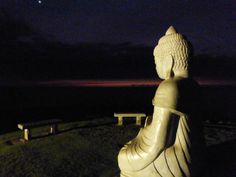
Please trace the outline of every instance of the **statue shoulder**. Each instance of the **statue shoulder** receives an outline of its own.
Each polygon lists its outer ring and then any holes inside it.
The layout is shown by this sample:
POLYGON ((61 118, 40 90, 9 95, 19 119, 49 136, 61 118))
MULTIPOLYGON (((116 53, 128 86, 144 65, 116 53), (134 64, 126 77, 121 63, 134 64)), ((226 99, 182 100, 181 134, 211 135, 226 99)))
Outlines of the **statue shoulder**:
POLYGON ((176 109, 177 104, 178 100, 179 91, 178 88, 178 84, 176 80, 172 79, 169 79, 162 82, 161 83, 157 89, 155 95, 153 99, 153 105, 156 106, 166 108, 176 109))

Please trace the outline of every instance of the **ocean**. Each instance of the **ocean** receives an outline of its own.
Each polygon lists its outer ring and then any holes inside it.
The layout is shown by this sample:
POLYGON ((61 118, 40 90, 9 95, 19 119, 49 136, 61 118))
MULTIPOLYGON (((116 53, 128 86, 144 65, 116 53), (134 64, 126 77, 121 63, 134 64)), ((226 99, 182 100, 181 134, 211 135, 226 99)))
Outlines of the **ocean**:
MULTIPOLYGON (((0 87, 0 116, 1 120, 0 127, 0 134, 5 132, 17 130, 17 123, 28 122, 50 119, 61 119, 65 122, 104 118, 105 117, 113 117, 114 112, 143 112, 150 116, 153 110, 152 101, 157 87, 150 86, 130 87, 70 87, 66 86, 62 87, 48 86, 13 86, 9 87, 0 87)), ((235 122, 236 110, 235 108, 236 102, 235 86, 204 86, 202 89, 208 114, 204 116, 204 120, 207 120, 215 122, 221 121, 226 122, 235 122)))

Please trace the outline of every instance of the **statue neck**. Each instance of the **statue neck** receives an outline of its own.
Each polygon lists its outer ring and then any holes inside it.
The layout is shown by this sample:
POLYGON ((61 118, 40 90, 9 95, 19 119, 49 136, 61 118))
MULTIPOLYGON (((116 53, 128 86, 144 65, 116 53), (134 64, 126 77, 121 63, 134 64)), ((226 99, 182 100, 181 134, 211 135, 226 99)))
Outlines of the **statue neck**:
POLYGON ((180 71, 175 71, 174 73, 174 77, 179 77, 188 78, 189 76, 189 72, 186 70, 178 70, 180 71))

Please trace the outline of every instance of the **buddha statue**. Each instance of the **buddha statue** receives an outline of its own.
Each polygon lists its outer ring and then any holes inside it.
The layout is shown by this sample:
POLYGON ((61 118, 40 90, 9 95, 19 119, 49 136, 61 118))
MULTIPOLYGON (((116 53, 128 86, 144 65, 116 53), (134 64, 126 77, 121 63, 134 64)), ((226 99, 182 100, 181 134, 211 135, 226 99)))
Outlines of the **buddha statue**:
POLYGON ((171 26, 160 40, 154 50, 154 55, 157 73, 162 80, 165 80, 160 83, 153 100, 154 109, 152 118, 146 119, 144 127, 140 129, 138 135, 132 140, 125 144, 118 154, 118 164, 121 171, 120 174, 121 177, 202 177, 203 170, 204 142, 203 131, 201 122, 202 112, 202 103, 198 84, 192 79, 189 70, 189 65, 192 53, 189 42, 171 26))

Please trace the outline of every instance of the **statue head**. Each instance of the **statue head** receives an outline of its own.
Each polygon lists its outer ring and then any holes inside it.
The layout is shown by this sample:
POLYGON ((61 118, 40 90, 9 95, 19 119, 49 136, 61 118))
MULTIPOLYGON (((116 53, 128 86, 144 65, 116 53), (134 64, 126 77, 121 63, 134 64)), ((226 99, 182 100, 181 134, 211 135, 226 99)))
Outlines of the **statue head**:
POLYGON ((162 37, 160 39, 157 46, 155 48, 153 53, 155 58, 156 69, 158 74, 161 79, 167 79, 171 77, 177 76, 184 77, 188 77, 188 66, 192 51, 190 46, 188 42, 181 34, 177 33, 173 26, 170 26, 166 32, 166 34, 162 37))

